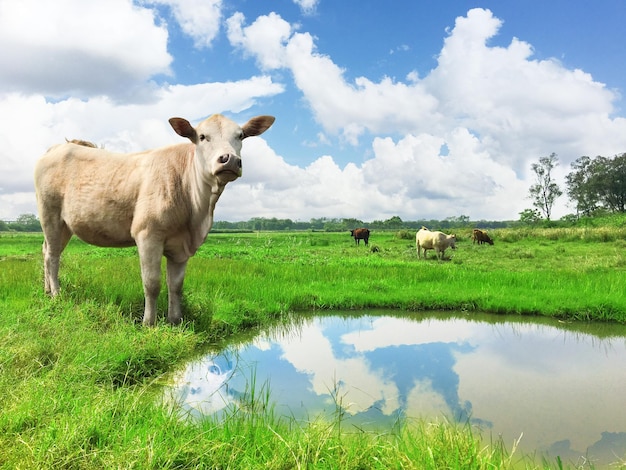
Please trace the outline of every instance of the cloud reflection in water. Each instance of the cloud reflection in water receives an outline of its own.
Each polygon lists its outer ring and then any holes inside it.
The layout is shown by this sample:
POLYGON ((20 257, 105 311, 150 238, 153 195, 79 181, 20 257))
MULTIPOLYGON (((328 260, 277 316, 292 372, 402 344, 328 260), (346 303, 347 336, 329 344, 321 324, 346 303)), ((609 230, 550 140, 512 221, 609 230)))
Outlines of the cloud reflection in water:
POLYGON ((502 435, 508 446, 523 433, 521 448, 524 452, 545 451, 575 461, 582 455, 595 458, 604 455, 609 459, 626 456, 626 408, 622 399, 626 394, 626 375, 622 372, 626 359, 626 328, 616 327, 617 338, 602 339, 591 334, 568 331, 558 328, 556 323, 548 325, 521 321, 518 316, 508 322, 499 317, 496 323, 442 315, 412 319, 389 316, 317 317, 294 331, 273 337, 259 337, 254 342, 235 351, 227 351, 216 357, 209 356, 189 367, 178 381, 177 393, 184 410, 194 415, 211 414, 237 403, 254 375, 257 384, 268 383, 277 414, 303 419, 333 415, 340 403, 344 415, 355 425, 390 426, 400 417, 429 419, 444 416, 480 424, 495 436, 502 435))

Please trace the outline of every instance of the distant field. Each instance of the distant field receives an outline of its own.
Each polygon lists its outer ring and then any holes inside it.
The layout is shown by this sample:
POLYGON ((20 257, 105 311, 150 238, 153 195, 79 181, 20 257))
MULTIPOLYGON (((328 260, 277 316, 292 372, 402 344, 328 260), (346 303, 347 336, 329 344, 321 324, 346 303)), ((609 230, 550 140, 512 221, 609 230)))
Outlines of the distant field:
MULTIPOLYGON (((211 233, 195 257, 190 260, 185 283, 187 315, 193 319, 207 314, 228 321, 233 316, 280 315, 289 311, 328 309, 392 308, 411 310, 435 309, 476 310, 499 313, 540 314, 566 318, 626 321, 626 291, 623 287, 623 276, 626 269, 626 237, 621 229, 585 228, 581 229, 503 230, 490 232, 496 241, 493 246, 472 244, 469 230, 458 233, 458 250, 446 252, 447 261, 438 262, 430 250, 428 260, 417 258, 413 232, 372 232, 369 248, 362 242, 358 247, 348 233, 301 232, 229 233, 211 233)), ((111 302, 138 318, 144 306, 136 249, 104 249, 90 246, 74 239, 64 254, 60 280, 66 294, 78 301, 111 302)), ((22 292, 29 290, 28 297, 39 296, 40 256, 41 235, 0 235, 1 281, 16 285, 7 291, 22 292), (32 281, 26 285, 21 283, 25 276, 32 281)), ((161 308, 166 309, 165 288, 161 296, 161 308)))

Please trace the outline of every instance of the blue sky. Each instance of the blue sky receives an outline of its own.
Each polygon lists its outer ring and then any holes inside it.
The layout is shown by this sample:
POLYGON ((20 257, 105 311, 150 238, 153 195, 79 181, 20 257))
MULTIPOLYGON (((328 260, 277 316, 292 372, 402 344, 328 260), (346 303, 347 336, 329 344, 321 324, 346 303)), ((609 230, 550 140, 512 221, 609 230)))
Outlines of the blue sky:
MULTIPOLYGON (((626 152, 626 54, 625 1, 427 1, 233 0, 114 0, 86 2, 79 0, 0 0, 0 124, 0 219, 12 219, 22 213, 37 213, 32 182, 34 162, 48 147, 67 138, 84 138, 113 151, 136 151, 181 141, 166 122, 169 117, 182 116, 195 123, 218 111, 242 123, 256 114, 272 114, 278 119, 269 132, 244 142, 244 177, 228 186, 215 211, 216 220, 247 220, 253 217, 274 217, 304 220, 320 217, 353 217, 368 221, 400 216, 405 221, 466 215, 473 219, 513 220, 532 203, 527 197, 533 178, 529 165, 554 151, 560 159, 555 175, 562 188, 572 161, 583 155, 613 155, 626 152)), ((553 217, 573 212, 564 195, 557 203, 553 217)))

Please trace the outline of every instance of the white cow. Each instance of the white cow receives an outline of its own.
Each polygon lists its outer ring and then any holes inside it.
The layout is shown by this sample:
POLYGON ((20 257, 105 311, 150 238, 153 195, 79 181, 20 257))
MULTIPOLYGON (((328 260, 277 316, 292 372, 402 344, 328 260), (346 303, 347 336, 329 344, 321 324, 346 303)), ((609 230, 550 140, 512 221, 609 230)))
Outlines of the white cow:
POLYGON ((69 142, 52 147, 37 163, 35 169, 35 185, 40 219, 44 234, 43 246, 45 291, 54 297, 60 291, 58 276, 60 256, 73 234, 90 244, 106 247, 124 247, 137 245, 145 298, 144 325, 154 325, 156 321, 156 302, 160 289, 162 255, 167 258, 168 321, 176 325, 182 320, 181 295, 187 261, 203 243, 212 225, 215 205, 227 184, 242 175, 241 153, 243 139, 262 134, 274 123, 273 116, 257 116, 241 126, 221 115, 212 115, 195 128, 184 118, 170 118, 171 127, 181 136, 188 138, 191 142, 130 154, 119 154, 69 142))
POLYGON ((416 246, 418 257, 421 257, 421 249, 423 249, 424 257, 426 259, 427 250, 434 249, 439 260, 443 260, 445 251, 449 247, 452 249, 456 249, 456 237, 454 234, 450 235, 446 235, 445 233, 438 231, 429 231, 426 227, 422 227, 416 234, 416 246))

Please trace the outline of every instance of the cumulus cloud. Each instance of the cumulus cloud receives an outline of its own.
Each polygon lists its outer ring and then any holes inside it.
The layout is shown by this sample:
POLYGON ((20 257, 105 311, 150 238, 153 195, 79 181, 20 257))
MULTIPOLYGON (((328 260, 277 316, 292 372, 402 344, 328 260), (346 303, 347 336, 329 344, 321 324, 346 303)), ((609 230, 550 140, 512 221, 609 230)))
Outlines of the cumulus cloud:
POLYGON ((287 67, 293 74, 295 82, 310 106, 319 124, 328 132, 343 135, 346 141, 355 144, 366 131, 372 134, 430 132, 439 135, 452 127, 464 126, 491 146, 492 157, 502 162, 513 163, 517 172, 524 172, 531 154, 534 159, 548 152, 551 144, 580 152, 599 141, 594 133, 588 143, 581 135, 580 128, 607 132, 607 147, 614 148, 624 143, 622 118, 610 119, 617 95, 583 71, 567 69, 554 59, 539 61, 532 58, 532 45, 514 38, 508 47, 491 47, 487 42, 498 34, 502 22, 488 10, 472 9, 465 17, 458 17, 439 55, 437 67, 421 80, 414 74, 409 75, 407 83, 398 82, 386 77, 376 83, 362 76, 349 83, 344 76, 344 70, 329 57, 317 51, 314 37, 307 33, 291 32, 282 19, 276 15, 261 17, 248 27, 243 26, 244 17, 231 18, 231 27, 237 26, 237 44, 267 67, 287 67), (280 23, 281 27, 273 43, 259 45, 260 29, 268 30, 280 23), (272 64, 263 58, 268 50, 275 51, 271 55, 282 59, 272 64))
POLYGON ((150 10, 137 7, 125 0, 112 0, 105 2, 88 2, 73 0, 61 0, 53 2, 42 0, 0 0, 0 47, 3 52, 0 56, 0 90, 24 93, 36 93, 57 99, 69 96, 84 97, 100 94, 139 101, 150 97, 145 83, 155 74, 168 74, 172 58, 167 49, 167 28, 155 24, 155 14, 150 10))
POLYGON ((406 220, 431 217, 441 219, 462 214, 471 214, 476 218, 508 218, 513 210, 519 212, 525 208, 518 195, 527 191, 528 186, 518 179, 511 168, 493 161, 481 148, 477 138, 461 127, 452 131, 445 139, 428 134, 408 135, 397 142, 390 138, 376 138, 373 144, 374 156, 360 166, 350 163, 341 169, 329 155, 321 157, 305 168, 289 165, 264 142, 246 141, 244 148, 244 178, 232 184, 224 194, 216 211, 216 217, 228 218, 228 214, 237 213, 240 221, 258 216, 260 212, 269 217, 298 219, 298 214, 307 214, 307 219, 313 217, 352 217, 373 221, 372 213, 382 218, 397 214, 406 220), (448 154, 443 157, 440 153, 443 142, 447 142, 448 154), (249 201, 243 207, 240 201, 249 201))
POLYGON ((421 83, 408 84, 396 82, 387 77, 376 83, 364 77, 359 77, 352 83, 346 81, 343 70, 327 56, 316 52, 313 37, 307 33, 296 33, 290 40, 286 47, 287 63, 294 77, 295 82, 309 104, 318 122, 326 131, 336 134, 341 134, 345 141, 355 145, 359 142, 359 138, 367 131, 373 134, 380 133, 398 133, 415 132, 421 127, 430 126, 432 121, 438 119, 437 102, 434 97, 426 93, 421 83))
POLYGON ((295 4, 299 6, 302 12, 306 15, 313 14, 316 10, 318 3, 319 5, 319 0, 293 0, 295 4))
MULTIPOLYGON (((514 38, 508 47, 491 47, 486 43, 497 34, 502 22, 488 10, 474 9, 469 11, 467 17, 457 18, 454 29, 446 39, 438 60, 438 66, 423 81, 428 91, 438 98, 441 113, 456 125, 462 125, 478 134, 488 147, 492 158, 512 165, 520 173, 527 171, 529 158, 537 159, 555 148, 563 149, 562 153, 591 151, 590 144, 597 147, 598 138, 595 134, 586 139, 582 130, 597 120, 607 120, 612 112, 616 95, 602 84, 594 81, 590 75, 580 70, 569 70, 554 59, 539 61, 532 58, 532 45, 514 38)), ((611 143, 612 148, 624 143, 623 137, 607 128, 600 130, 611 143)))
MULTIPOLYGON (((195 17, 195 0, 150 0, 138 5, 126 0, 112 0, 103 6, 80 0, 61 0, 52 7, 42 0, 0 1, 0 46, 5 53, 0 58, 0 119, 0 218, 12 218, 22 212, 36 212, 31 184, 34 161, 50 145, 66 138, 85 138, 114 151, 133 151, 179 141, 166 122, 175 113, 195 123, 211 112, 225 112, 247 120, 260 100, 278 96, 294 86, 318 127, 305 141, 317 140, 327 151, 301 166, 287 162, 297 161, 297 155, 280 155, 268 143, 285 126, 280 117, 267 134, 244 141, 244 178, 230 184, 215 212, 218 219, 245 220, 254 217, 282 217, 304 220, 314 217, 356 217, 367 221, 399 215, 404 219, 441 218, 463 214, 475 219, 511 219, 531 203, 525 198, 531 183, 530 164, 555 151, 561 160, 557 176, 562 177, 571 162, 580 155, 613 155, 626 149, 626 119, 613 116, 617 95, 584 71, 568 69, 554 59, 536 60, 531 44, 513 37, 507 46, 492 46, 489 41, 498 35, 503 22, 486 9, 474 9, 456 20, 439 51, 436 67, 423 76, 411 71, 404 81, 389 77, 374 80, 365 76, 349 79, 347 71, 317 46, 317 38, 273 12, 248 21, 241 12, 222 19, 220 1, 203 2, 195 17), (230 82, 156 84, 153 77, 168 73, 172 58, 167 49, 168 25, 150 5, 169 5, 173 18, 200 49, 212 45, 223 21, 225 35, 237 54, 254 59, 261 75, 230 82), (338 151, 356 145, 366 149, 361 160, 339 166, 338 151), (22 7, 27 8, 34 25, 43 24, 40 36, 25 34, 22 7), (124 97, 139 87, 143 94, 124 97), (114 41, 106 32, 115 25, 114 41)), ((316 8, 316 1, 298 3, 304 9, 316 8)))
POLYGON ((219 32, 222 13, 222 0, 146 0, 145 5, 156 4, 169 6, 174 17, 184 33, 193 38, 195 47, 200 48, 210 47, 219 32))
POLYGON ((285 67, 285 55, 284 46, 292 31, 291 25, 275 13, 259 17, 250 26, 244 27, 245 16, 239 12, 227 19, 228 38, 232 45, 244 51, 245 54, 255 57, 260 68, 268 70, 285 67))
MULTIPOLYGON (((243 16, 231 18, 232 41, 268 68, 287 67, 319 124, 327 134, 339 136, 344 143, 355 145, 364 138, 372 136, 373 158, 356 167, 361 177, 355 181, 339 213, 330 211, 333 215, 371 219, 373 214, 397 214, 407 217, 442 217, 464 213, 475 217, 514 218, 530 202, 525 200, 530 182, 529 168, 532 162, 556 150, 563 161, 557 171, 562 177, 571 162, 582 154, 614 154, 626 147, 626 119, 612 116, 617 95, 583 71, 567 69, 555 59, 535 60, 531 45, 514 37, 507 47, 490 46, 488 41, 498 34, 502 22, 486 9, 473 9, 464 17, 459 17, 445 39, 436 68, 421 80, 416 72, 408 75, 406 84, 386 77, 376 82, 362 76, 350 81, 345 78, 345 71, 328 56, 318 51, 314 36, 287 27, 279 16, 260 17, 251 26, 245 26, 243 16), (255 38, 266 37, 258 30, 283 25, 272 44, 259 47, 255 38), (367 209, 358 209, 349 201, 362 192, 368 193, 367 209), (265 50, 274 50, 272 57, 281 59, 271 62, 265 58, 265 50)), ((324 178, 334 182, 334 176, 343 172, 328 165, 317 186, 336 195, 336 185, 323 183, 324 178)))
MULTIPOLYGON (((105 97, 95 97, 85 101, 73 98, 54 103, 47 102, 43 97, 10 94, 0 98, 0 124, 5 131, 0 137, 0 194, 19 192, 31 194, 31 209, 25 212, 35 212, 33 192, 32 172, 35 162, 50 146, 65 139, 80 138, 89 140, 110 151, 128 152, 157 147, 181 141, 166 121, 175 114, 196 123, 214 112, 238 113, 250 108, 259 99, 283 92, 283 87, 267 77, 260 76, 237 82, 223 83, 211 83, 188 86, 181 85, 167 86, 159 90, 151 104, 133 104, 121 105, 105 97)), ((11 218, 20 213, 8 204, 2 206, 0 218, 11 218)))
POLYGON ((287 68, 293 75, 296 85, 303 94, 320 125, 326 130, 335 134, 340 133, 347 142, 356 145, 360 137, 366 130, 372 133, 385 132, 411 132, 430 122, 436 114, 436 98, 427 94, 420 83, 407 84, 395 82, 387 77, 377 84, 364 77, 359 77, 352 84, 346 81, 343 70, 327 56, 316 51, 315 38, 308 33, 296 33, 284 19, 274 13, 259 18, 249 26, 244 26, 245 18, 242 14, 233 15, 228 21, 229 40, 247 54, 254 56, 264 69, 287 68))

